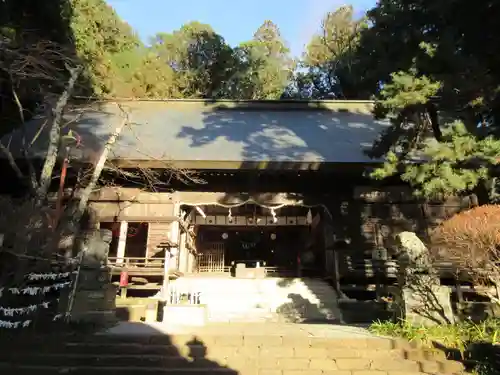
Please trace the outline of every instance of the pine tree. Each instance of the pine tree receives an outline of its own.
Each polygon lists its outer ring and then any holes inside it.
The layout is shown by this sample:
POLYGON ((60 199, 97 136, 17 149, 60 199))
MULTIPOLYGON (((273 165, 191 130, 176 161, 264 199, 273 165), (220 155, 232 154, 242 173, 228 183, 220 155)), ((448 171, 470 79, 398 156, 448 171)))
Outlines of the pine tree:
POLYGON ((372 177, 381 179, 398 174, 406 181, 416 188, 416 193, 428 198, 449 196, 472 191, 482 184, 489 186, 490 199, 496 198, 496 192, 494 188, 496 175, 495 170, 500 161, 500 141, 492 135, 481 136, 480 134, 470 132, 461 120, 445 122, 440 125, 435 123, 444 120, 433 116, 433 98, 439 93, 442 83, 433 81, 425 76, 418 76, 415 68, 407 72, 393 73, 391 82, 385 85, 376 104, 380 115, 387 116, 391 119, 391 126, 376 143, 372 155, 386 158, 384 165, 373 172, 372 177))

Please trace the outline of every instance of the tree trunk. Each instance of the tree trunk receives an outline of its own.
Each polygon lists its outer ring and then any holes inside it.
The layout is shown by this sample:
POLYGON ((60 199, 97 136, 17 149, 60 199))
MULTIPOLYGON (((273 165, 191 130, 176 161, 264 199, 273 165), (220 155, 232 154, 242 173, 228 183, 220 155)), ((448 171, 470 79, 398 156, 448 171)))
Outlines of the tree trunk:
POLYGON ((440 127, 438 111, 436 105, 430 102, 426 105, 433 134, 435 138, 438 142, 441 142, 443 137, 442 132, 440 127))
MULTIPOLYGON (((96 187, 107 160, 109 153, 120 134, 128 122, 128 114, 120 107, 119 107, 123 117, 106 142, 97 162, 89 182, 79 195, 79 199, 77 207, 66 212, 65 217, 66 220, 61 220, 61 233, 58 246, 56 246, 60 251, 64 249, 66 258, 71 258, 77 244, 76 238, 80 229, 80 222, 85 212, 90 196, 96 187)), ((76 249, 78 252, 80 249, 76 249)))
POLYGON ((80 228, 80 222, 86 210, 90 196, 96 187, 108 157, 109 153, 117 139, 128 122, 128 116, 119 105, 123 118, 113 132, 109 137, 95 166, 92 176, 88 184, 81 192, 78 204, 75 210, 71 212, 71 216, 69 216, 62 233, 61 238, 63 242, 63 246, 66 250, 66 256, 67 258, 71 257, 75 243, 76 236, 80 228))
POLYGON ((123 129, 128 122, 128 116, 122 111, 123 118, 120 123, 115 129, 108 139, 101 154, 95 167, 91 178, 87 186, 83 190, 80 196, 80 200, 78 205, 77 210, 73 216, 73 223, 78 224, 84 214, 87 207, 88 201, 92 192, 96 187, 99 179, 108 157, 110 151, 123 129))
POLYGON ((68 101, 72 94, 77 80, 83 68, 80 66, 75 68, 69 69, 70 77, 64 91, 58 100, 55 108, 53 111, 53 120, 49 135, 49 143, 47 151, 47 155, 45 159, 40 178, 39 185, 36 192, 36 201, 39 206, 45 201, 50 185, 54 168, 57 161, 61 139, 61 124, 64 110, 68 101))

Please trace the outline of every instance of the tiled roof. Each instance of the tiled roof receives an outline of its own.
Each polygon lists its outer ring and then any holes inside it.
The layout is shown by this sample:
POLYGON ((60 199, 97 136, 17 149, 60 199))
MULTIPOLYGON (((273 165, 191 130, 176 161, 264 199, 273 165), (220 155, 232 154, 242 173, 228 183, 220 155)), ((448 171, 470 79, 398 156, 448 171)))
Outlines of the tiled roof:
MULTIPOLYGON (((275 102, 184 101, 130 101, 119 103, 128 113, 132 124, 124 130, 110 157, 114 159, 134 161, 154 160, 175 161, 303 162, 358 163, 374 162, 365 153, 382 130, 388 126, 388 122, 375 120, 371 113, 372 102, 362 101, 275 102)), ((80 157, 95 159, 119 118, 117 104, 109 102, 99 105, 99 109, 87 110, 77 122, 68 126, 81 136, 82 146, 80 157)), ((37 140, 35 155, 45 148, 47 139, 45 133, 37 140)), ((34 123, 29 125, 28 133, 32 133, 40 127, 34 123)))

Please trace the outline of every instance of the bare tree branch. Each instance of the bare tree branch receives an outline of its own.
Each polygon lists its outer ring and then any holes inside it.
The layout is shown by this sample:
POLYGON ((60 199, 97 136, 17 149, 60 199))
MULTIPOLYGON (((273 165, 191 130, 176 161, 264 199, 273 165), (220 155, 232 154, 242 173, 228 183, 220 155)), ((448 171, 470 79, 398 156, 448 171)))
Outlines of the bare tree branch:
MULTIPOLYGON (((24 109, 15 89, 12 83, 11 91, 18 110, 19 116, 21 122, 22 140, 22 150, 24 158, 28 166, 29 172, 29 186, 31 193, 35 192, 38 186, 37 178, 36 177, 36 173, 30 158, 29 157, 29 151, 26 145, 26 131, 25 122, 24 109)), ((13 84, 12 77, 11 79, 11 80, 13 84)))
POLYGON ((0 149, 4 154, 6 157, 9 164, 14 171, 18 179, 22 181, 26 179, 24 175, 17 164, 12 154, 9 149, 0 142, 0 149))

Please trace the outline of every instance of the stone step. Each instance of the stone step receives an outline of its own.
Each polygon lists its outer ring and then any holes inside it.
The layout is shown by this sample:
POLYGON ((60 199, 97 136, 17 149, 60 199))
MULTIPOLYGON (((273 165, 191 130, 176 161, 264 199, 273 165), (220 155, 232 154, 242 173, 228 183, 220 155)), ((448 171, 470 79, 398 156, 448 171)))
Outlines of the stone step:
MULTIPOLYGON (((251 334, 241 334, 237 332, 231 332, 218 334, 217 332, 205 330, 205 332, 201 331, 196 334, 196 341, 202 342, 207 346, 250 346, 255 347, 259 346, 284 347, 302 347, 336 349, 382 350, 401 349, 417 349, 416 344, 402 340, 390 338, 366 336, 356 337, 321 337, 301 335, 275 334, 268 335, 259 333, 251 334)), ((80 336, 72 335, 54 335, 48 337, 44 335, 22 335, 9 337, 7 342, 0 342, 4 346, 8 343, 17 350, 30 349, 42 350, 67 345, 170 345, 182 346, 191 344, 194 338, 192 333, 178 333, 166 334, 162 333, 142 334, 105 334, 100 334, 80 336)), ((255 327, 260 330, 259 326, 255 327)))
POLYGON ((180 293, 199 292, 201 303, 207 305, 210 316, 209 322, 245 321, 242 317, 247 316, 247 321, 264 321, 267 317, 257 316, 253 311, 257 306, 275 313, 280 306, 292 306, 313 305, 308 309, 302 311, 300 315, 301 319, 312 320, 324 320, 325 317, 338 322, 342 319, 337 302, 338 298, 337 294, 329 284, 321 280, 315 279, 284 278, 248 279, 239 279, 223 277, 184 277, 178 279, 170 285, 180 293))
POLYGON ((0 363, 0 373, 5 374, 28 375, 53 375, 57 374, 80 375, 167 375, 195 375, 224 374, 238 375, 238 372, 232 369, 223 367, 201 368, 167 368, 163 367, 157 368, 152 367, 146 368, 133 366, 123 367, 90 367, 92 366, 76 367, 46 366, 17 365, 13 366, 0 363))
POLYGON ((179 371, 202 370, 232 369, 242 373, 246 370, 270 370, 281 371, 285 370, 318 371, 378 371, 382 372, 395 371, 434 374, 457 374, 464 370, 459 363, 448 361, 413 361, 400 359, 372 358, 331 358, 319 357, 315 358, 299 357, 281 357, 272 355, 255 357, 232 356, 217 360, 202 358, 191 360, 181 357, 172 357, 144 355, 125 356, 119 355, 110 356, 106 355, 93 356, 57 354, 59 355, 14 356, 4 361, 0 359, 0 367, 22 368, 27 362, 32 369, 57 368, 59 373, 64 369, 86 369, 94 374, 93 370, 104 371, 108 368, 113 374, 116 369, 134 369, 141 372, 150 371, 155 373, 159 370, 175 370, 179 371))
POLYGON ((0 354, 0 363, 7 364, 20 364, 27 363, 33 366, 48 367, 53 366, 73 368, 74 367, 122 367, 151 368, 209 368, 220 367, 219 363, 203 358, 199 358, 195 360, 190 360, 178 354, 173 356, 157 355, 147 353, 143 354, 130 354, 126 355, 120 354, 104 354, 100 353, 92 354, 47 353, 39 354, 41 353, 12 353, 9 355, 0 354))
POLYGON ((192 335, 159 335, 149 336, 95 335, 82 338, 70 337, 50 338, 43 342, 43 336, 10 344, 9 350, 0 351, 0 373, 33 374, 41 375, 62 373, 77 374, 155 374, 194 374, 236 371, 242 375, 269 374, 287 375, 292 372, 307 375, 327 374, 350 375, 391 375, 396 373, 410 375, 422 373, 443 374, 458 374, 464 369, 460 363, 446 360, 443 352, 422 349, 413 344, 400 340, 380 338, 326 338, 283 335, 228 335, 200 334, 195 340, 192 335))
POLYGON ((221 346, 214 348, 207 348, 203 345, 180 346, 172 345, 146 344, 124 343, 117 344, 95 343, 71 343, 60 344, 58 347, 52 346, 50 350, 53 354, 48 354, 44 348, 26 347, 16 351, 13 355, 7 352, 0 352, 0 361, 19 356, 57 356, 53 353, 64 353, 60 355, 99 356, 103 355, 110 356, 154 356, 169 357, 193 355, 195 357, 202 355, 206 355, 212 358, 224 358, 230 356, 240 356, 251 355, 256 357, 262 354, 267 355, 271 352, 278 356, 285 354, 295 357, 302 357, 306 355, 324 356, 326 358, 345 358, 349 359, 364 358, 381 358, 408 359, 414 361, 445 361, 446 357, 444 352, 435 350, 415 349, 397 349, 383 350, 367 349, 359 350, 350 348, 346 349, 339 348, 335 349, 326 348, 322 350, 312 350, 308 347, 295 347, 282 350, 276 350, 255 346, 243 346, 239 347, 229 346, 221 346))
MULTIPOLYGON (((305 370, 287 369, 283 370, 267 369, 255 369, 251 368, 239 371, 229 368, 182 369, 170 368, 150 368, 146 369, 134 367, 128 367, 124 368, 118 367, 113 368, 93 367, 70 368, 52 367, 35 367, 27 365, 13 367, 0 364, 0 372, 5 374, 28 375, 53 375, 57 374, 80 375, 170 375, 176 374, 189 375, 207 375, 211 374, 230 375, 428 375, 421 372, 391 371, 364 370, 360 371, 330 370, 305 370)), ((443 373, 436 373, 435 375, 450 375, 443 373)))
POLYGON ((456 362, 446 361, 444 353, 437 351, 418 349, 371 349, 364 347, 356 349, 326 346, 309 347, 299 345, 275 346, 262 344, 257 340, 242 346, 238 346, 230 340, 224 344, 220 341, 218 346, 192 344, 175 346, 171 344, 113 343, 67 343, 59 346, 51 345, 49 353, 40 348, 26 346, 12 353, 8 351, 0 353, 0 362, 27 362, 32 364, 47 365, 54 363, 64 364, 68 366, 91 364, 93 358, 97 359, 96 366, 106 361, 111 364, 127 366, 132 365, 141 357, 148 363, 154 366, 159 362, 170 366, 181 360, 185 361, 181 356, 200 357, 206 356, 211 359, 221 361, 233 357, 270 358, 319 358, 337 361, 341 360, 354 361, 380 360, 377 366, 380 370, 391 370, 394 362, 406 361, 407 365, 416 369, 422 362, 428 367, 430 362, 437 363, 439 368, 449 366, 457 366, 456 362))

